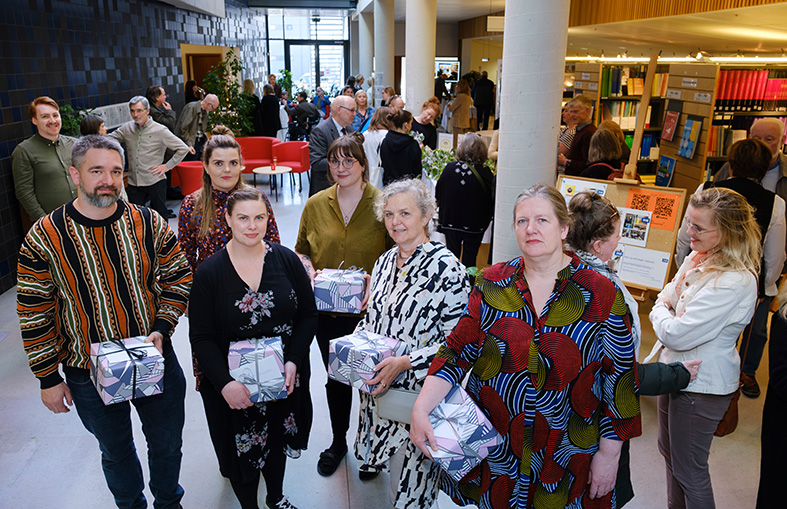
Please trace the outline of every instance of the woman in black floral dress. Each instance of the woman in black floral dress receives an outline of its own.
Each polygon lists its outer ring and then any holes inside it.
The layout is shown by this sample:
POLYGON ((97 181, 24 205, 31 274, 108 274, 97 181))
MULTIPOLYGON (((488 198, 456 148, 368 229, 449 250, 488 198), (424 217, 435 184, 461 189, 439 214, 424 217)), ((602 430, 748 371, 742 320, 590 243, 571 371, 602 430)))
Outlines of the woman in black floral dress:
POLYGON ((266 505, 270 508, 294 508, 282 492, 286 456, 297 458, 307 446, 312 420, 312 406, 309 391, 309 347, 316 330, 317 313, 310 281, 296 255, 285 247, 262 240, 266 232, 267 208, 263 195, 255 189, 240 189, 228 198, 226 220, 232 231, 232 238, 227 245, 205 261, 196 272, 190 299, 190 341, 204 376, 201 391, 210 433, 222 475, 229 478, 243 509, 257 509, 257 490, 261 471, 267 487, 266 505), (249 390, 230 375, 227 357, 230 341, 281 336, 284 349, 285 375, 288 398, 264 403, 251 403, 249 390))

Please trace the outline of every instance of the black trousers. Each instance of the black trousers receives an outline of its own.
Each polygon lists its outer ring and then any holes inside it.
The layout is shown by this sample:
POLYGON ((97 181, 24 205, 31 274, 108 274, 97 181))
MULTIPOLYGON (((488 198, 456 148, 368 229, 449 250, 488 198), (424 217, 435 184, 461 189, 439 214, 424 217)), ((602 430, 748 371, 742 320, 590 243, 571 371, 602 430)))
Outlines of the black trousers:
POLYGON ((166 200, 167 180, 162 180, 150 186, 127 186, 126 190, 130 202, 134 204, 145 206, 150 202, 150 208, 157 212, 165 218, 168 216, 168 210, 166 204, 166 200))
POLYGON ((476 106, 477 116, 477 124, 478 130, 487 130, 489 122, 491 110, 491 106, 487 107, 481 106, 476 106))
POLYGON ((309 196, 312 196, 322 190, 329 188, 331 185, 327 177, 327 173, 323 172, 313 172, 311 177, 310 184, 309 196))
POLYGON ((483 236, 483 233, 470 233, 451 230, 445 230, 444 233, 446 241, 446 247, 467 267, 477 267, 476 260, 483 236))
MULTIPOLYGON (((353 391, 352 387, 329 378, 326 384, 326 396, 329 409, 333 438, 333 444, 339 445, 346 444, 346 435, 349 428, 353 391)), ((322 356, 323 363, 327 371, 329 344, 330 340, 352 333, 360 320, 360 316, 348 316, 319 313, 316 337, 322 356)))

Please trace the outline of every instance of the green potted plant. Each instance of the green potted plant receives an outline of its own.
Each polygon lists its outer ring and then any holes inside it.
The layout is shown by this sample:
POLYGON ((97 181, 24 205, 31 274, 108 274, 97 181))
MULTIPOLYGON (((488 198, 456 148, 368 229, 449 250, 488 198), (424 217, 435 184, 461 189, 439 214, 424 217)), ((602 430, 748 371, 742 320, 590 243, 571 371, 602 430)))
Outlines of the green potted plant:
POLYGON ((242 86, 238 79, 244 68, 238 56, 230 49, 225 58, 209 70, 203 81, 203 88, 209 93, 215 94, 219 99, 219 108, 210 113, 209 120, 209 128, 220 124, 230 128, 238 136, 247 136, 253 134, 252 114, 253 104, 242 92, 242 86))

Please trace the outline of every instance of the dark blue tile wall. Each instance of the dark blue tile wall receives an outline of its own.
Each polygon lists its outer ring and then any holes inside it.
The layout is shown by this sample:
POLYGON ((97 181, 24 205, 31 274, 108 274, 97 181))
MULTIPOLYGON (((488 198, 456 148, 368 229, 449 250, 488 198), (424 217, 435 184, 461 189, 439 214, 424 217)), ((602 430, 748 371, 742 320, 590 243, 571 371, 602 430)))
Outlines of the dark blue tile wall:
POLYGON ((174 109, 180 110, 184 103, 180 44, 241 47, 240 55, 249 75, 259 82, 267 73, 265 18, 260 10, 248 8, 246 0, 226 0, 226 18, 219 18, 180 9, 155 1, 119 0, 16 0, 0 9, 0 145, 0 294, 15 285, 17 255, 24 233, 13 185, 10 156, 16 145, 35 132, 27 113, 27 104, 37 96, 48 95, 61 104, 71 104, 75 109, 96 107, 126 101, 155 83, 165 86, 174 109))

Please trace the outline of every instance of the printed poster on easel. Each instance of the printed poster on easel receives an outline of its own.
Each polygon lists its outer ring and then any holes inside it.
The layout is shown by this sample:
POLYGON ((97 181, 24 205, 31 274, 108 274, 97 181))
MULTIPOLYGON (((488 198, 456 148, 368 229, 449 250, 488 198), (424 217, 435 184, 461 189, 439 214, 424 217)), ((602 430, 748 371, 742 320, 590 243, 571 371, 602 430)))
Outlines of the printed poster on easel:
POLYGON ((660 291, 666 283, 671 267, 681 211, 686 197, 686 190, 679 189, 582 178, 559 176, 556 187, 568 201, 579 192, 586 190, 603 195, 615 205, 620 215, 620 240, 609 263, 618 273, 624 283, 632 289, 647 291, 660 291))

